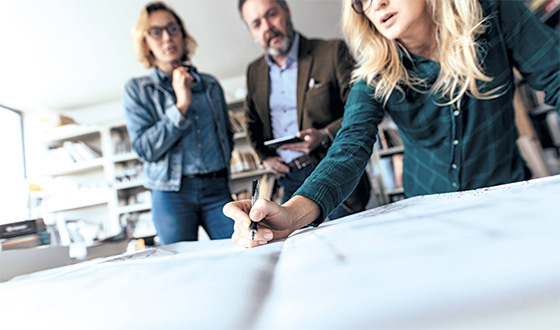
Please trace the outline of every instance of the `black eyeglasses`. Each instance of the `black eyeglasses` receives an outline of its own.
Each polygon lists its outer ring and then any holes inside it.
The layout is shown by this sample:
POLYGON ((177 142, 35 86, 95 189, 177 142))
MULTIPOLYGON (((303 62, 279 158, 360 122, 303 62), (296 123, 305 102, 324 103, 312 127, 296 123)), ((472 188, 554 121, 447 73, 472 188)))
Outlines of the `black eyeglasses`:
POLYGON ((181 32, 181 30, 178 24, 172 22, 167 25, 163 27, 161 27, 153 26, 147 29, 147 34, 151 36, 152 38, 157 39, 161 39, 161 38, 163 34, 163 30, 166 30, 169 35, 171 36, 175 36, 181 32))
POLYGON ((368 10, 372 3, 372 0, 352 0, 352 7, 356 13, 361 15, 365 13, 364 12, 368 10))

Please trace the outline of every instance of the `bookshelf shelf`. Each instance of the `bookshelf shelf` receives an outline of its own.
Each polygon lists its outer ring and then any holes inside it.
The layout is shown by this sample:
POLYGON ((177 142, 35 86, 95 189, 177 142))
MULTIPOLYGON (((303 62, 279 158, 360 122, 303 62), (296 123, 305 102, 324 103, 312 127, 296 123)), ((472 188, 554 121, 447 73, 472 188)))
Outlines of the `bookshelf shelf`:
POLYGON ((139 179, 135 179, 137 180, 133 180, 126 182, 121 182, 115 183, 113 184, 113 188, 116 190, 121 190, 139 187, 143 187, 143 180, 139 179))
POLYGON ((95 170, 102 169, 103 167, 104 161, 103 157, 87 161, 83 161, 72 164, 64 165, 61 168, 43 173, 44 175, 49 176, 60 176, 72 174, 77 174, 95 170))
POLYGON ((247 136, 246 132, 238 132, 234 134, 234 140, 238 140, 245 139, 247 136))
POLYGON ((393 195, 404 194, 404 189, 401 187, 393 189, 391 189, 386 191, 386 194, 389 195, 393 195))
POLYGON ((58 127, 51 132, 45 135, 43 139, 45 143, 52 142, 74 139, 81 139, 89 135, 94 135, 99 134, 99 127, 91 126, 87 126, 75 124, 71 124, 58 127))
POLYGON ((68 211, 106 204, 109 202, 108 193, 98 193, 94 194, 88 193, 84 193, 82 194, 78 194, 78 196, 74 196, 67 198, 57 198, 57 202, 50 202, 46 204, 34 209, 33 212, 34 214, 38 214, 58 212, 68 211))
POLYGON ((115 154, 113 157, 113 162, 123 162, 138 159, 137 155, 133 152, 127 152, 129 153, 125 153, 115 154))
POLYGON ((125 206, 118 207, 116 212, 119 214, 129 213, 136 212, 145 211, 149 211, 151 208, 151 203, 147 202, 146 203, 142 203, 125 206))
POLYGON ((377 152, 379 152, 379 156, 382 157, 390 156, 395 154, 399 154, 404 152, 404 146, 399 146, 397 147, 393 147, 386 149, 382 149, 377 152))
POLYGON ((257 170, 244 172, 235 173, 231 174, 231 179, 234 180, 244 179, 254 177, 263 175, 269 173, 267 170, 263 169, 261 169, 257 170))

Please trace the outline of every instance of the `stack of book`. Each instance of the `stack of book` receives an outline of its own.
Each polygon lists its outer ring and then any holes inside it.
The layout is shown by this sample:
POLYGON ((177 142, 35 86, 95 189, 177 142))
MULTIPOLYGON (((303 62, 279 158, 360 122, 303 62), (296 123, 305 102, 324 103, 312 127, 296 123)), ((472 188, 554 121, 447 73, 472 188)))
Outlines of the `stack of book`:
POLYGON ((234 133, 245 133, 246 129, 244 112, 240 111, 231 111, 230 109, 229 113, 230 119, 234 133))
POLYGON ((233 149, 232 153, 230 165, 232 173, 238 173, 256 170, 260 169, 260 163, 257 156, 255 155, 253 151, 249 149, 245 150, 233 149))
POLYGON ((44 245, 50 245, 50 234, 47 230, 44 222, 42 218, 35 219, 16 222, 0 225, 0 250, 8 250, 34 247, 44 245))

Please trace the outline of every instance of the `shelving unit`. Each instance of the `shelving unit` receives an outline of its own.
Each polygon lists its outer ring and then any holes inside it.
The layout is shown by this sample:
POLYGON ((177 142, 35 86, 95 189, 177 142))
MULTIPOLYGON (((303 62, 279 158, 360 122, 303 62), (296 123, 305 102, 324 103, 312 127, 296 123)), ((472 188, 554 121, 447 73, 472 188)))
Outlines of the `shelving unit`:
POLYGON ((404 190, 402 186, 402 158, 404 154, 404 148, 397 127, 387 115, 378 128, 379 131, 373 153, 368 166, 368 173, 372 181, 372 185, 377 197, 378 205, 387 204, 404 198, 404 190))
POLYGON ((111 207, 111 189, 107 182, 108 174, 106 166, 109 153, 105 147, 106 137, 101 127, 71 124, 58 127, 47 134, 43 135, 40 143, 43 147, 44 154, 40 160, 40 171, 37 175, 49 179, 43 191, 31 193, 31 208, 30 212, 32 217, 43 217, 52 224, 79 219, 88 227, 88 232, 98 232, 103 236, 111 236, 114 230, 112 220, 108 211, 111 207))
POLYGON ((244 101, 237 101, 229 104, 230 117, 234 131, 235 148, 232 155, 231 172, 231 181, 230 186, 232 193, 236 196, 245 193, 250 192, 251 186, 251 181, 257 178, 261 178, 268 173, 261 164, 258 157, 250 144, 246 131, 246 127, 243 109, 244 101), (245 162, 244 166, 236 166, 236 162, 245 162), (242 156, 236 157, 236 153, 242 156), (242 157, 244 155, 249 157, 242 157))
MULTIPOLYGON (((92 225, 102 228, 102 236, 107 237, 119 234, 127 222, 140 220, 151 222, 151 192, 143 186, 141 162, 132 150, 125 120, 94 126, 73 125, 60 126, 51 133, 43 136, 41 143, 45 146, 44 166, 39 174, 52 180, 53 184, 49 184, 46 190, 35 194, 35 200, 31 211, 33 216, 51 218, 53 222, 80 219, 92 225), (98 157, 91 159, 75 161, 70 155, 75 151, 70 150, 72 143, 77 144, 85 143, 97 152, 98 157)), ((253 154, 254 163, 244 167, 250 170, 242 170, 238 166, 234 172, 232 163, 231 189, 234 193, 250 190, 251 180, 262 176, 268 172, 259 163, 248 141, 244 126, 234 134, 235 152, 253 154)), ((230 111, 239 116, 243 108, 243 101, 230 103, 230 111)))
MULTIPOLYGON (((533 173, 534 178, 543 177, 551 175, 560 174, 560 117, 553 107, 544 104, 544 93, 532 89, 524 78, 516 70, 514 106, 516 113, 516 121, 520 134, 518 144, 522 153, 533 173)), ((560 2, 556 0, 525 0, 526 4, 534 11, 536 16, 544 23, 560 33, 560 2)))
POLYGON ((268 173, 268 171, 264 169, 258 169, 258 170, 236 173, 231 175, 231 180, 238 180, 252 178, 261 176, 268 173))

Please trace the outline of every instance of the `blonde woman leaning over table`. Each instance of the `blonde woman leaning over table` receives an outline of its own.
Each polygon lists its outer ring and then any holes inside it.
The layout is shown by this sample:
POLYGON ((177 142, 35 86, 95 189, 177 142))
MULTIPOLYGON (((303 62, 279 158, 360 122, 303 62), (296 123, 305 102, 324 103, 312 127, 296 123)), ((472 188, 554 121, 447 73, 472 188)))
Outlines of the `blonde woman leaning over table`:
POLYGON ((223 212, 236 221, 233 241, 245 247, 254 247, 272 240, 286 237, 295 230, 309 224, 318 225, 354 188, 370 157, 379 124, 385 114, 391 116, 401 132, 405 148, 403 183, 406 196, 412 196, 465 190, 530 179, 531 174, 516 145, 518 133, 514 122, 513 99, 513 67, 517 68, 532 87, 545 92, 545 102, 558 110, 560 103, 560 39, 557 33, 540 22, 521 1, 472 0, 343 0, 343 30, 358 65, 352 74, 355 83, 347 100, 344 121, 327 156, 294 196, 281 206, 262 199, 250 210, 248 202, 241 201, 227 204, 223 212), (249 219, 259 222, 256 240, 250 240, 249 219))

